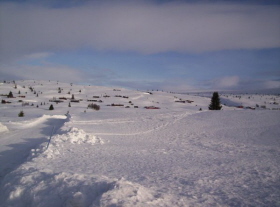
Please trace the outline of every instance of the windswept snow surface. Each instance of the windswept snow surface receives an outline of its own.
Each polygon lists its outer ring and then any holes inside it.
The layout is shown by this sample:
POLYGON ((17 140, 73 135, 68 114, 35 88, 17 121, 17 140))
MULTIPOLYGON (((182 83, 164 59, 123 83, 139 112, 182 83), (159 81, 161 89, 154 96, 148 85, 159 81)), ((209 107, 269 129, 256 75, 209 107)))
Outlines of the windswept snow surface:
MULTIPOLYGON (((37 97, 32 93, 27 95, 28 100, 35 100, 46 105, 22 107, 16 100, 9 105, 1 105, 0 118, 1 125, 0 140, 0 160, 1 172, 0 207, 59 207, 132 206, 235 206, 280 206, 280 111, 261 108, 254 110, 239 109, 223 106, 223 111, 208 111, 209 98, 197 96, 173 94, 162 92, 147 93, 143 92, 92 86, 79 86, 62 83, 39 81, 23 81, 16 84, 24 91, 23 85, 33 87, 42 93, 37 97), (81 99, 80 103, 73 103, 68 107, 69 101, 54 105, 55 111, 49 111, 48 99, 59 96, 70 97, 69 90, 77 99, 81 99), (98 104, 102 107, 98 112, 87 108, 87 99, 96 99, 92 96, 100 96, 98 104), (16 117, 19 110, 25 110, 25 117, 16 117), (143 106, 155 106, 161 109, 146 110, 143 106), (180 99, 195 101, 192 103, 174 102, 180 99), (57 87, 63 88, 62 94, 57 94, 57 87), (108 106, 113 103, 125 105, 116 107, 108 106), (54 135, 49 139, 54 125, 54 135), (121 95, 129 98, 114 96, 121 95)), ((263 104, 264 96, 254 95, 254 101, 241 97, 243 104, 263 104)), ((12 90, 13 84, 2 84, 0 93, 5 94, 12 90)), ((279 96, 270 96, 266 99, 273 99, 273 107, 279 100, 279 96)))

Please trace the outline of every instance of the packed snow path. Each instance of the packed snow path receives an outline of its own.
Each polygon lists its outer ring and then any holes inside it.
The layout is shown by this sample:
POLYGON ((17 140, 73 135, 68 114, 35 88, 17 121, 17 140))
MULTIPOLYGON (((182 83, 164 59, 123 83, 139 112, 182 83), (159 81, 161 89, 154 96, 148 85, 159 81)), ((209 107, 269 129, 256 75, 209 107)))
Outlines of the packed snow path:
POLYGON ((45 115, 41 117, 30 121, 16 122, 10 122, 7 128, 9 129, 1 135, 0 141, 1 145, 0 146, 0 182, 5 175, 13 170, 21 164, 25 162, 31 151, 31 149, 35 148, 43 142, 47 142, 52 132, 53 127, 55 127, 54 133, 61 127, 66 120, 66 116, 47 116, 45 115))

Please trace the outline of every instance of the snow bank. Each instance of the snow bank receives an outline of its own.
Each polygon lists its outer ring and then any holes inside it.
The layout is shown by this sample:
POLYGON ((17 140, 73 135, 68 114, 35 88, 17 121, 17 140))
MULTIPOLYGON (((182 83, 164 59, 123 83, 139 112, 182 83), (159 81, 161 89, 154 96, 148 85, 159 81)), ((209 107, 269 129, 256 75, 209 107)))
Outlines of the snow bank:
POLYGON ((88 144, 92 145, 97 144, 104 144, 104 141, 100 138, 91 134, 86 133, 84 130, 73 127, 67 130, 65 126, 61 128, 64 129, 61 133, 61 134, 54 135, 51 139, 50 143, 47 150, 47 143, 44 143, 40 145, 37 149, 32 149, 31 151, 31 155, 29 156, 29 160, 40 155, 47 158, 52 158, 60 154, 60 151, 63 151, 66 147, 67 149, 67 144, 88 144))
POLYGON ((20 129, 30 128, 35 126, 46 121, 48 119, 52 119, 50 118, 57 119, 66 119, 68 118, 64 115, 42 115, 41 117, 25 121, 19 122, 10 122, 10 124, 15 126, 20 129))
POLYGON ((53 139, 53 141, 52 141, 54 144, 64 142, 69 142, 73 144, 77 144, 86 143, 94 145, 92 144, 98 143, 103 144, 104 142, 103 140, 93 135, 89 134, 88 134, 81 129, 80 129, 73 127, 71 128, 70 128, 68 132, 64 134, 60 135, 56 135, 53 139))
POLYGON ((9 131, 7 127, 0 122, 0 133, 3 132, 9 131))
POLYGON ((99 176, 83 174, 61 172, 57 173, 47 169, 40 171, 31 167, 25 167, 24 165, 15 171, 6 176, 2 184, 2 191, 0 195, 0 202, 3 206, 16 207, 71 207, 120 206, 124 207, 139 206, 184 206, 183 202, 172 196, 171 195, 161 194, 135 183, 129 182, 123 179, 110 179, 103 176, 99 176))

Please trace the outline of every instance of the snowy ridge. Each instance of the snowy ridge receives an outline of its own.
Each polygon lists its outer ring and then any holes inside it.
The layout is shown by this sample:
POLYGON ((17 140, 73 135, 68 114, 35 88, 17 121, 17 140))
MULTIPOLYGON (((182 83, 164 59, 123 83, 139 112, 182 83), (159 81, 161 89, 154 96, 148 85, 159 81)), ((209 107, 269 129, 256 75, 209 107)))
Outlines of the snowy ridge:
POLYGON ((15 127, 20 129, 29 128, 33 127, 39 124, 44 122, 48 119, 64 119, 68 118, 64 115, 45 115, 45 114, 41 116, 42 117, 32 119, 30 120, 19 122, 10 122, 8 123, 12 126, 11 127, 15 128, 15 127))

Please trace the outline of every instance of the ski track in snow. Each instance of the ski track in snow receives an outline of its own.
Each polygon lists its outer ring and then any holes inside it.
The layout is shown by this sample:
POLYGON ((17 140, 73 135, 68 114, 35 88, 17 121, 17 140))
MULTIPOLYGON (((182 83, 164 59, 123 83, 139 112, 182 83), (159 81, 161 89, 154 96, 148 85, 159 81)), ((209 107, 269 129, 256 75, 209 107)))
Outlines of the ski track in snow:
MULTIPOLYGON (((191 113, 186 112, 179 115, 177 115, 175 119, 170 122, 170 117, 174 117, 174 115, 163 114, 157 115, 156 116, 155 120, 159 120, 162 122, 166 122, 162 124, 149 130, 137 132, 135 133, 93 133, 96 135, 104 135, 123 136, 133 136, 143 134, 147 134, 156 131, 160 130, 170 125, 172 125, 181 120, 190 114, 191 113), (169 121, 165 121, 161 118, 163 118, 168 120, 169 121)), ((118 120, 107 120, 87 121, 72 121, 72 123, 70 124, 77 125, 83 125, 87 124, 90 125, 94 125, 109 124, 107 125, 117 124, 136 123, 144 122, 147 120, 142 119, 141 121, 137 120, 133 120, 126 119, 128 120, 120 119, 118 120)))

